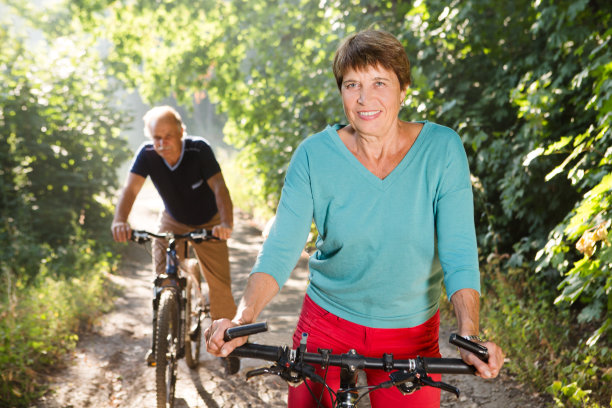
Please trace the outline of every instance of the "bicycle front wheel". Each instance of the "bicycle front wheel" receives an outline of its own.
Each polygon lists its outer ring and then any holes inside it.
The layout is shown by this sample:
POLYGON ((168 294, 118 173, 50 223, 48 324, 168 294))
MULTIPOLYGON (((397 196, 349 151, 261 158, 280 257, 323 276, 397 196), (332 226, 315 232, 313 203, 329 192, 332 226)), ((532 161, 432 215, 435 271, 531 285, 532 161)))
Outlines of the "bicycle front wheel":
POLYGON ((179 315, 179 310, 178 299, 174 290, 166 289, 162 291, 160 299, 158 315, 156 339, 156 380, 157 408, 170 408, 174 407, 174 398, 177 373, 177 366, 179 315))
POLYGON ((200 281, 190 276, 187 281, 186 294, 186 311, 185 334, 185 360, 188 367, 192 369, 196 368, 199 362, 202 332, 202 320, 205 315, 205 313, 200 296, 200 292, 199 287, 201 286, 200 281))

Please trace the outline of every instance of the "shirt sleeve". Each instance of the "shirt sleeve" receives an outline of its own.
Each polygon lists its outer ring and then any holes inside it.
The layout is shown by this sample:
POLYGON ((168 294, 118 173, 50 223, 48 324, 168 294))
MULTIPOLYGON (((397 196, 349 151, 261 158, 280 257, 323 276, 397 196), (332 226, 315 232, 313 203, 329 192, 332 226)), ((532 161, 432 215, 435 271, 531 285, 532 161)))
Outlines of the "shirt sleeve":
POLYGON ((146 155, 147 145, 145 142, 139 148, 132 162, 130 172, 137 174, 145 178, 149 176, 150 172, 147 165, 146 155))
POLYGON ((302 252, 309 234, 313 216, 313 198, 310 184, 309 163, 307 150, 301 145, 294 154, 288 168, 275 219, 268 236, 261 249, 251 273, 264 272, 274 277, 280 288, 286 282, 295 266, 302 252))
POLYGON ((203 179, 207 180, 214 175, 220 172, 221 170, 219 163, 217 161, 213 151, 211 147, 207 142, 202 141, 199 151, 199 158, 201 163, 202 173, 203 179))
POLYGON ((448 298, 458 290, 466 288, 476 289, 480 294, 480 277, 474 219, 473 196, 467 157, 459 136, 453 132, 453 136, 449 142, 445 165, 439 186, 435 208, 436 231, 438 244, 439 259, 444 272, 444 281, 448 298))

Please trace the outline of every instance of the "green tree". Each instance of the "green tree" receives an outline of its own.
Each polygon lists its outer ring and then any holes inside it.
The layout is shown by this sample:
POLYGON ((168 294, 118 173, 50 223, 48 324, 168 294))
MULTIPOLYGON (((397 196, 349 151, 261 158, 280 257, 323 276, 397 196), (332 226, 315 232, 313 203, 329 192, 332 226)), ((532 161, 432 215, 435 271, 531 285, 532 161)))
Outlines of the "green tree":
POLYGON ((15 24, 0 23, 0 127, 0 245, 4 249, 0 255, 0 317, 0 364, 2 371, 0 382, 0 399, 9 406, 28 406, 40 390, 36 373, 52 363, 74 344, 80 323, 90 321, 104 309, 101 291, 109 292, 100 276, 113 267, 107 256, 110 240, 108 230, 111 217, 110 199, 117 186, 116 168, 129 157, 126 141, 118 134, 127 117, 115 106, 113 88, 91 42, 81 43, 70 37, 57 37, 47 43, 45 48, 33 51, 27 39, 14 33, 15 24))
MULTIPOLYGON (((101 63, 84 48, 67 38, 58 38, 51 47, 50 53, 33 55, 25 50, 23 43, 12 37, 4 27, 0 33, 4 45, 1 57, 3 91, 0 97, 0 128, 2 143, 2 204, 4 243, 15 248, 14 253, 3 253, 6 268, 14 268, 15 263, 10 261, 23 246, 20 242, 13 242, 23 234, 38 245, 56 248, 73 243, 78 230, 89 231, 82 239, 98 238, 99 232, 106 229, 109 215, 108 200, 117 184, 116 168, 128 158, 124 140, 119 137, 119 127, 125 120, 125 116, 109 103, 113 90, 105 76, 101 63)), ((26 253, 24 258, 31 267, 26 275, 35 276, 39 268, 33 267, 39 257, 32 258, 26 253)))

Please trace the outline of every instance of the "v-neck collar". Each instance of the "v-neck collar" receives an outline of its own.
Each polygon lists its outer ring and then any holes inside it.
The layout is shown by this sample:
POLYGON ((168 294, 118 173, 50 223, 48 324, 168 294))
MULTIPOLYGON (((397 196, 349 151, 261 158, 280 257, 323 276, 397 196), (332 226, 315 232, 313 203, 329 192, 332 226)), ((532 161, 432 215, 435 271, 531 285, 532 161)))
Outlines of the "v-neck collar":
POLYGON ((415 123, 422 123, 423 126, 413 144, 402 159, 396 166, 384 179, 380 179, 362 164, 343 142, 337 131, 346 125, 338 125, 328 126, 328 133, 330 133, 331 139, 338 148, 340 152, 359 173, 372 184, 381 190, 385 190, 394 183, 394 182, 403 172, 413 159, 418 152, 430 128, 430 122, 426 121, 415 121, 415 123))
POLYGON ((184 155, 185 149, 185 139, 183 136, 182 141, 181 148, 181 152, 180 156, 178 160, 174 166, 172 166, 162 157, 163 161, 170 171, 174 171, 178 168, 182 161, 184 155))

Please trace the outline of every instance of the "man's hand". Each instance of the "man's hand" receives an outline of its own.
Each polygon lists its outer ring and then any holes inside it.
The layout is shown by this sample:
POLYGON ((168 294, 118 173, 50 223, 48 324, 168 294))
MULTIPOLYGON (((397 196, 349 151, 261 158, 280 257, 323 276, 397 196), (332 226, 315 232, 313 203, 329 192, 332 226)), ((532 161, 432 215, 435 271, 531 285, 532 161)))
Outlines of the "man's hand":
POLYGON ((479 343, 488 349, 489 356, 487 364, 481 360, 474 354, 468 351, 459 348, 461 357, 466 363, 474 366, 477 370, 476 375, 486 379, 489 378, 494 378, 498 376, 499 372, 503 365, 505 356, 502 349, 494 343, 489 341, 483 343, 479 343))
POLYGON ((111 230, 114 240, 118 242, 125 242, 129 240, 132 234, 132 230, 129 224, 130 223, 118 221, 113 221, 111 226, 111 230))
POLYGON ((222 240, 226 240, 230 238, 232 233, 232 227, 226 223, 222 223, 213 227, 212 232, 213 236, 214 236, 222 240))

